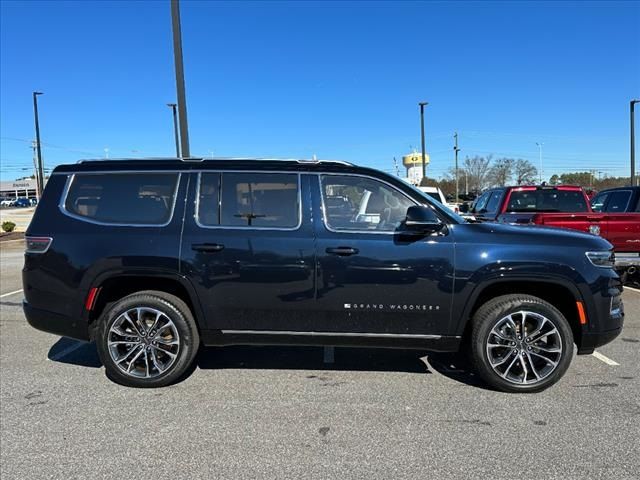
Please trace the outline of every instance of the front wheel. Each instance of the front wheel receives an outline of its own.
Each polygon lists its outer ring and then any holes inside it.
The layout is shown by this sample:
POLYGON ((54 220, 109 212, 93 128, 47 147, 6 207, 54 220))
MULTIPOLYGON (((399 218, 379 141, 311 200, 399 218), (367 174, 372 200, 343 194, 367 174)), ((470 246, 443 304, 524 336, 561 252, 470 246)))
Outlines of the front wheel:
POLYGON ((183 375, 192 363, 199 347, 199 336, 191 311, 183 301, 173 295, 156 291, 144 291, 129 295, 107 307, 100 320, 96 337, 98 353, 109 378, 122 385, 136 387, 161 387, 173 383, 183 375))
POLYGON ((565 373, 572 359, 573 353, 573 335, 569 324, 561 312, 548 302, 534 296, 517 294, 498 297, 484 304, 474 315, 471 345, 471 356, 477 371, 486 382, 497 389, 508 392, 535 392, 543 390, 557 382, 565 373))

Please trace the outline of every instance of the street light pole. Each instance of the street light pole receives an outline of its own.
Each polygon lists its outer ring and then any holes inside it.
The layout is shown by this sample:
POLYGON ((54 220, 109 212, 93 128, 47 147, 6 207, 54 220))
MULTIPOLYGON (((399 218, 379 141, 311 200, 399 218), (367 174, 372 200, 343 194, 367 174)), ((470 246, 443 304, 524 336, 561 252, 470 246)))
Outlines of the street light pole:
POLYGON ((174 55, 177 95, 177 103, 179 111, 180 137, 182 158, 190 158, 187 115, 186 108, 186 100, 184 74, 180 17, 179 0, 171 0, 171 8, 173 37, 174 55))
POLYGON ((421 142, 422 154, 421 152, 422 158, 422 179, 427 178, 426 177, 426 172, 425 149, 425 141, 424 118, 424 108, 429 102, 419 102, 421 119, 421 142))
POLYGON ((41 149, 38 109, 37 96, 42 95, 42 92, 33 91, 33 98, 34 114, 35 124, 36 144, 37 160, 37 183, 39 190, 39 194, 41 195, 44 188, 44 168, 41 149))
POLYGON ((455 143, 454 149, 455 155, 455 197, 454 202, 457 203, 459 194, 459 180, 458 157, 458 152, 461 150, 458 147, 458 135, 456 131, 454 135, 455 143))
POLYGON ((167 105, 172 109, 173 117, 173 122, 175 142, 176 155, 177 159, 181 157, 180 152, 180 144, 178 131, 177 108, 177 103, 168 103, 167 105))
POLYGON ((631 177, 630 175, 631 186, 636 186, 635 153, 635 142, 634 111, 634 107, 636 103, 640 103, 640 99, 634 99, 630 101, 630 147, 631 177))
POLYGON ((542 148, 543 144, 542 142, 536 142, 537 147, 538 145, 539 151, 539 163, 540 169, 539 176, 540 184, 542 184, 543 172, 543 171, 542 148))

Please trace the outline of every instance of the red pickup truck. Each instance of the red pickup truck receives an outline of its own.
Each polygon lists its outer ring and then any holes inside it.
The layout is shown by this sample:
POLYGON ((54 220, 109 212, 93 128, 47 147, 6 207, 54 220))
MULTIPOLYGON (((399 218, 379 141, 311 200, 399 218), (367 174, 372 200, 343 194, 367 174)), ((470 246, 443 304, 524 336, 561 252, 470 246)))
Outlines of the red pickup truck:
POLYGON ((612 243, 617 257, 616 264, 625 278, 640 283, 640 187, 627 187, 605 190, 597 194, 590 202, 582 188, 575 186, 526 186, 494 188, 483 193, 474 203, 469 213, 481 221, 494 221, 513 224, 533 224, 574 229, 602 236, 612 243))

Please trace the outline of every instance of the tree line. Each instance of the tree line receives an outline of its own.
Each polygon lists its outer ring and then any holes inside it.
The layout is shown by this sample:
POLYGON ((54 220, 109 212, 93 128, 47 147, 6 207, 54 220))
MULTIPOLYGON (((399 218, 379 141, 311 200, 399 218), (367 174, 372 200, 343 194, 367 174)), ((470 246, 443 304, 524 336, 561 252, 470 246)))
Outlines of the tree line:
MULTIPOLYGON (((499 158, 475 156, 466 158, 458 168, 458 191, 463 200, 467 194, 474 195, 488 188, 512 185, 527 185, 538 184, 540 180, 537 167, 530 161, 525 159, 499 158)), ((630 177, 597 177, 594 171, 553 174, 549 179, 549 185, 571 184, 581 186, 587 189, 599 190, 612 187, 628 185, 630 181, 630 177)), ((428 177, 421 182, 421 186, 438 186, 447 197, 453 197, 455 193, 455 169, 451 167, 439 181, 428 177)))

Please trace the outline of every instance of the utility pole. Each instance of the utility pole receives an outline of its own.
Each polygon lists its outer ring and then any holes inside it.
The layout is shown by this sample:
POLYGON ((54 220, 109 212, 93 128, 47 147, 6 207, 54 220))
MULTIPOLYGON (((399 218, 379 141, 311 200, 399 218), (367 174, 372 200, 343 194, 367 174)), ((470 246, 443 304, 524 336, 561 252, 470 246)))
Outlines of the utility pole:
POLYGON ((421 140, 422 154, 421 152, 422 158, 422 179, 426 177, 425 144, 424 116, 424 108, 429 102, 419 102, 421 119, 421 140))
POLYGON ((395 174, 399 177, 400 176, 399 171, 399 169, 396 157, 394 156, 393 158, 395 174))
POLYGON ((634 99, 630 101, 630 150, 631 174, 630 178, 631 186, 636 186, 636 178, 635 155, 635 141, 634 112, 634 107, 636 103, 640 103, 640 99, 634 99))
POLYGON ((37 141, 33 140, 31 146, 33 152, 34 174, 35 179, 36 183, 36 198, 40 199, 42 190, 40 183, 38 170, 37 151, 37 141))
POLYGON ((537 147, 538 145, 539 151, 539 162, 540 170, 539 174, 540 184, 542 184, 543 172, 543 171, 542 148, 543 144, 542 142, 536 142, 537 147))
POLYGON ((458 198, 459 192, 459 181, 458 158, 458 154, 460 150, 458 147, 458 135, 456 131, 454 134, 455 144, 454 148, 455 158, 455 196, 454 203, 456 203, 460 200, 458 198))
POLYGON ((173 37, 174 57, 176 81, 177 95, 177 101, 179 112, 180 135, 181 143, 181 158, 189 158, 190 156, 186 102, 182 47, 179 0, 171 0, 171 8, 173 37))
MULTIPOLYGON (((37 96, 42 95, 42 92, 34 91, 33 94, 34 116, 35 122, 36 144, 37 160, 37 183, 39 186, 40 192, 40 196, 44 188, 44 168, 41 149, 38 109, 37 96)), ((38 196, 38 201, 40 198, 38 196)))
POLYGON ((172 109, 173 117, 174 136, 175 140, 176 157, 179 158, 181 157, 180 152, 180 143, 178 130, 177 107, 177 103, 168 103, 167 105, 172 109))

